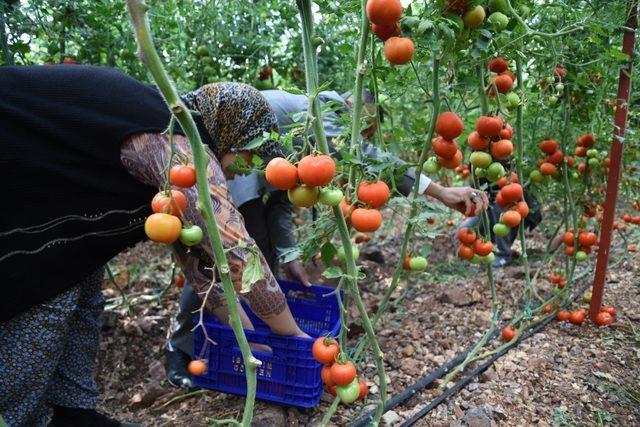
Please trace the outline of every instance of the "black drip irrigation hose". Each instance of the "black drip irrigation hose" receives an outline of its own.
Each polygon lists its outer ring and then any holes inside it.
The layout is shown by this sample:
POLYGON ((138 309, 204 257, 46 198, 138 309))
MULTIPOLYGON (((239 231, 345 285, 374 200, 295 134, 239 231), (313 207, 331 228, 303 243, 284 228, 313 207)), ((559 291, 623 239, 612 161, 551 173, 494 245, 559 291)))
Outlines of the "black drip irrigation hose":
MULTIPOLYGON (((494 362, 520 343, 543 328, 555 319, 555 316, 550 316, 533 328, 518 337, 513 346, 508 347, 497 353, 488 360, 476 368, 453 386, 443 392, 417 413, 400 425, 400 427, 406 427, 411 426, 426 415, 449 397, 456 393, 480 374, 490 367, 494 362)), ((456 357, 446 364, 431 373, 418 382, 414 384, 385 402, 384 409, 384 413, 396 407, 408 399, 417 392, 425 388, 445 374, 464 360, 473 347, 473 346, 463 353, 456 357)), ((368 425, 373 418, 375 411, 369 411, 361 415, 361 416, 349 425, 349 427, 362 427, 368 425)), ((573 302, 592 285, 587 281, 571 298, 567 303, 573 302)), ((487 344, 491 342, 499 332, 497 330, 487 339, 487 344)), ((592 269, 592 268, 584 272, 585 277, 592 269)))

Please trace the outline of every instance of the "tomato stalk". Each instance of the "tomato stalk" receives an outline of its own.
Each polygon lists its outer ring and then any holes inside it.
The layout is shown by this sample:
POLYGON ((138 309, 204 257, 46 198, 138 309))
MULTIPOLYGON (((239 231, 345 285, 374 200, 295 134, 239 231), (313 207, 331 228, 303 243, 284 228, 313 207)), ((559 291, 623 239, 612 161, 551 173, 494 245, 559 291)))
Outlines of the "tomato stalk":
POLYGON ((149 70, 157 86, 169 108, 175 117, 190 142, 197 179, 196 185, 198 193, 198 205, 203 217, 213 251, 217 272, 222 281, 226 300, 229 311, 229 323, 239 344, 243 358, 247 384, 247 392, 241 425, 248 427, 252 421, 256 390, 256 367, 262 363, 253 356, 243 329, 236 303, 235 293, 219 230, 215 218, 208 185, 208 179, 206 170, 209 159, 190 111, 181 100, 162 63, 154 46, 146 14, 149 6, 140 0, 127 0, 128 11, 133 25, 138 46, 138 54, 141 60, 149 70))
MULTIPOLYGON (((524 183, 524 171, 523 167, 524 157, 524 140, 523 111, 524 89, 522 66, 522 61, 518 52, 516 55, 516 70, 519 96, 521 101, 517 107, 516 128, 516 169, 519 181, 524 183)), ((534 291, 531 278, 529 262, 527 252, 525 232, 525 223, 523 218, 518 227, 518 233, 521 245, 521 249, 522 253, 521 258, 524 267, 525 275, 526 302, 528 310, 531 303, 532 295, 534 291)))
MULTIPOLYGON (((375 361, 379 382, 380 397, 373 423, 377 425, 382 417, 386 395, 386 374, 384 369, 383 356, 376 338, 374 330, 360 295, 357 283, 358 270, 355 263, 349 232, 345 219, 339 206, 334 206, 333 211, 345 252, 345 261, 347 273, 344 277, 351 295, 358 309, 367 336, 373 347, 373 356, 375 361)), ((313 17, 311 7, 311 0, 296 0, 301 19, 302 29, 302 39, 306 76, 306 85, 309 98, 310 112, 313 116, 313 129, 317 147, 325 154, 329 154, 329 148, 322 124, 320 104, 317 98, 318 84, 317 55, 313 41, 313 17)), ((366 0, 361 1, 361 35, 359 43, 357 62, 355 89, 352 95, 353 99, 352 124, 351 147, 357 146, 360 133, 360 125, 362 98, 363 77, 365 72, 364 59, 369 28, 365 12, 366 0)))

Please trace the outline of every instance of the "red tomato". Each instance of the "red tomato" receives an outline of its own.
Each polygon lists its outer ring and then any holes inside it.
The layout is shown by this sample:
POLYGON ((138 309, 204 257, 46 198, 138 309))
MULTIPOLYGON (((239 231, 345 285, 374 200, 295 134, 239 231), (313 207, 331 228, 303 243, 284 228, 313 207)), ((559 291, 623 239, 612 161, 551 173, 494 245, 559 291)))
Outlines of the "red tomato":
POLYGON ((298 176, 303 183, 309 186, 325 186, 332 180, 336 172, 336 168, 334 160, 329 155, 308 155, 301 159, 298 165, 298 176))
POLYGON ((195 169, 191 166, 182 164, 173 166, 170 170, 169 177, 170 184, 183 188, 188 188, 193 186, 196 182, 196 174, 195 169))
POLYGON ((455 157, 456 153, 459 151, 458 146, 456 142, 452 140, 448 140, 442 137, 438 137, 434 139, 432 144, 435 154, 444 159, 449 160, 455 157))
POLYGON ((557 151, 558 151, 558 144, 555 140, 551 139, 547 140, 543 140, 540 144, 540 150, 544 153, 548 155, 551 155, 557 151))
POLYGON ((312 347, 312 353, 315 359, 320 363, 325 365, 334 363, 335 359, 338 355, 340 351, 339 347, 335 339, 330 337, 318 337, 315 341, 312 347))
POLYGON ((608 313, 603 311, 597 314, 595 323, 600 326, 604 326, 613 323, 614 320, 612 316, 608 313))
POLYGON ((481 136, 477 131, 472 131, 467 138, 467 142, 472 149, 476 151, 481 151, 487 149, 489 146, 489 140, 481 136))
POLYGON ((331 373, 331 365, 324 365, 322 368, 321 373, 321 377, 324 384, 330 387, 335 385, 332 378, 331 373))
POLYGON ((492 251, 493 249, 493 245, 491 241, 488 241, 476 240, 473 246, 473 250, 477 255, 481 256, 485 256, 489 255, 492 251))
POLYGON ((510 203, 518 201, 522 199, 523 195, 523 189, 521 185, 517 183, 512 183, 504 186, 500 191, 502 193, 502 197, 506 202, 510 203))
POLYGON ((516 331, 514 328, 510 327, 505 327, 502 331, 502 335, 503 339, 507 342, 511 341, 516 335, 516 331))
POLYGON ((373 208, 378 208, 386 203, 390 196, 390 190, 386 183, 382 181, 378 181, 373 183, 363 182, 358 186, 357 194, 360 201, 371 206, 373 208))
POLYGON ((556 316, 559 321, 566 321, 570 319, 571 314, 569 311, 565 310, 561 310, 560 312, 559 310, 556 316))
POLYGON ((151 206, 154 213, 164 213, 179 217, 185 212, 187 204, 187 200, 185 196, 181 191, 175 190, 168 191, 162 191, 157 193, 152 200, 151 206))
POLYGON ((338 362, 333 364, 330 369, 331 375, 333 382, 337 386, 345 386, 351 383, 355 378, 357 374, 357 370, 355 366, 351 361, 346 361, 348 362, 342 363, 338 362))
POLYGON ((296 186, 298 179, 298 172, 296 166, 290 163, 287 159, 280 157, 276 157, 269 161, 265 170, 265 178, 271 185, 281 190, 289 190, 296 186))
POLYGON ((357 400, 362 401, 365 399, 368 393, 368 387, 364 381, 360 379, 359 378, 358 383, 360 389, 360 393, 357 400))
POLYGON ((464 244, 469 245, 473 244, 476 240, 477 238, 477 234, 473 231, 466 227, 463 227, 458 231, 457 236, 459 241, 464 244))
POLYGON ((497 116, 482 116, 477 119, 476 124, 476 129, 480 136, 487 137, 491 137, 498 136, 503 127, 503 123, 501 118, 497 116))
POLYGON ((185 278, 183 276, 179 275, 175 275, 173 279, 174 284, 179 288, 183 288, 185 282, 185 278))
POLYGON ((615 317, 617 313, 617 311, 615 307, 611 306, 604 306, 604 304, 601 308, 601 311, 604 312, 608 313, 612 316, 615 317))
POLYGON ((456 138, 462 133, 464 126, 462 121, 456 113, 452 112, 444 112, 438 116, 435 126, 436 132, 440 135, 445 139, 451 141, 456 138))
POLYGON ((203 359, 199 360, 192 360, 188 365, 188 372, 192 375, 193 375, 197 376, 202 375, 206 372, 207 368, 207 361, 203 359))
POLYGON ((508 62, 504 59, 500 57, 495 57, 489 61, 488 66, 489 70, 497 74, 502 73, 508 70, 508 62))
POLYGON ((584 321, 586 317, 586 312, 583 310, 579 310, 572 312, 569 318, 569 322, 576 325, 581 325, 584 321))
POLYGON ((351 214, 350 219, 351 223, 356 230, 362 232, 372 232, 377 230, 381 226, 382 222, 382 215, 377 209, 355 208, 351 214))
POLYGON ((473 248, 469 246, 463 245, 459 246, 458 255, 461 259, 469 260, 473 258, 474 252, 473 248))
POLYGON ((369 20, 371 23, 379 25, 393 25, 399 20, 402 14, 402 6, 400 0, 368 0, 366 6, 366 13, 369 20))
POLYGON ((400 65, 408 63, 411 59, 415 51, 414 43, 411 39, 403 37, 391 37, 386 41, 383 49, 385 57, 391 64, 400 65))

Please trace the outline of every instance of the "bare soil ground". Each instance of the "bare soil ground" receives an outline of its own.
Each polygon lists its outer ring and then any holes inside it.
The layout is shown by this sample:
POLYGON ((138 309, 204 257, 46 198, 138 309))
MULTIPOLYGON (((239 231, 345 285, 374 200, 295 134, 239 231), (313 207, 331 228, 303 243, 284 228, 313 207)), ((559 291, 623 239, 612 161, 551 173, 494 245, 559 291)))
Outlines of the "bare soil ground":
MULTIPOLYGON (((605 301, 618 309, 616 324, 600 329, 587 321, 579 327, 564 323, 554 322, 509 352, 478 378, 416 424, 422 426, 619 425, 626 426, 640 425, 640 257, 636 254, 617 253, 611 261, 620 263, 609 272, 605 301)), ((146 242, 121 255, 111 263, 118 283, 133 300, 127 311, 120 308, 106 312, 99 362, 98 380, 101 393, 101 409, 123 420, 135 421, 147 426, 206 426, 214 419, 240 417, 244 399, 212 391, 200 391, 191 396, 168 385, 163 365, 165 343, 177 305, 179 290, 172 286, 160 300, 156 297, 170 279, 170 257, 164 248, 146 242)), ((392 306, 376 328, 385 359, 390 395, 397 394, 475 343, 489 326, 491 319, 490 293, 485 270, 453 259, 455 247, 451 239, 442 235, 433 242, 428 273, 410 276, 393 296, 392 306)), ((361 283, 361 291, 368 307, 375 310, 389 282, 401 240, 391 231, 387 237, 379 236, 379 247, 363 248, 363 268, 368 278, 361 283), (384 263, 365 260, 381 253, 384 263)), ((331 403, 331 396, 326 393, 320 406, 312 410, 285 408, 257 402, 255 424, 265 426, 316 426, 331 403)), ((511 319, 517 312, 524 285, 523 267, 516 264, 497 271, 496 281, 502 321, 511 319)), ((439 381, 430 388, 420 392, 385 416, 387 423, 396 424, 408 418, 439 394, 439 381)), ((342 409, 331 419, 334 425, 346 425, 362 410, 363 404, 342 409)), ((543 237, 536 232, 530 253, 533 273, 540 267, 543 237)), ((376 391, 373 360, 365 360, 364 371, 372 396, 376 391)), ((550 270, 546 266, 538 281, 541 294, 548 294, 551 286, 544 278, 550 270)), ((107 282, 105 293, 116 301, 120 293, 107 282)), ((351 331, 352 336, 362 332, 356 325, 351 331)), ((575 307, 584 305, 580 299, 575 307)))

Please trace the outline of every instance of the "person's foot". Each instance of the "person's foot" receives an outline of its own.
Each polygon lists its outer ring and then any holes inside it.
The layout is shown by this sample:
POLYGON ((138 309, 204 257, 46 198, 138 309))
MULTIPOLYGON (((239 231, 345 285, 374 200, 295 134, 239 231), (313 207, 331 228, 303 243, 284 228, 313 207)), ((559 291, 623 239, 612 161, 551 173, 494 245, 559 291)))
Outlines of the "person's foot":
POLYGON ((165 357, 165 365, 167 373, 168 381, 172 386, 182 388, 189 389, 193 388, 192 378, 188 372, 188 365, 191 360, 191 357, 182 351, 176 349, 174 350, 166 350, 165 357))
POLYGON ((95 427, 143 427, 139 424, 125 423, 106 416, 92 409, 70 408, 59 406, 54 406, 54 413, 51 421, 47 427, 84 427, 88 426, 95 427))

